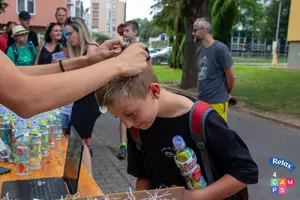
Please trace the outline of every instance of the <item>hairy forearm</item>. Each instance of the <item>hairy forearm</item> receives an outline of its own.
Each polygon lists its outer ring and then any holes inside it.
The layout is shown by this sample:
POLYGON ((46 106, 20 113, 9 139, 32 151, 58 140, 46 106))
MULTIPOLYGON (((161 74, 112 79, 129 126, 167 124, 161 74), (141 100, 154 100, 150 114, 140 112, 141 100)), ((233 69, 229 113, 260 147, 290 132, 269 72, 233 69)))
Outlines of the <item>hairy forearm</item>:
MULTIPOLYGON (((24 67, 18 67, 19 70, 24 74, 30 76, 42 75, 58 73, 62 72, 60 66, 58 62, 57 63, 53 63, 44 65, 28 66, 24 67)), ((88 64, 86 55, 81 57, 75 58, 62 61, 65 71, 70 71, 86 67, 88 64)))
POLYGON ((239 181, 233 177, 227 174, 220 179, 214 183, 202 189, 197 190, 187 191, 185 193, 185 200, 197 200, 201 199, 210 200, 221 200, 231 196, 235 194, 247 186, 248 185, 239 181))
POLYGON ((144 178, 137 178, 136 185, 136 191, 141 191, 150 189, 150 181, 148 179, 144 178))
POLYGON ((68 104, 77 100, 101 87, 116 76, 117 76, 121 73, 120 60, 113 58, 93 65, 86 68, 64 73, 40 76, 23 76, 19 74, 14 80, 19 80, 16 82, 8 84, 11 87, 0 86, 1 90, 5 94, 0 100, 6 106, 21 116, 27 118, 39 113, 54 109, 68 104))

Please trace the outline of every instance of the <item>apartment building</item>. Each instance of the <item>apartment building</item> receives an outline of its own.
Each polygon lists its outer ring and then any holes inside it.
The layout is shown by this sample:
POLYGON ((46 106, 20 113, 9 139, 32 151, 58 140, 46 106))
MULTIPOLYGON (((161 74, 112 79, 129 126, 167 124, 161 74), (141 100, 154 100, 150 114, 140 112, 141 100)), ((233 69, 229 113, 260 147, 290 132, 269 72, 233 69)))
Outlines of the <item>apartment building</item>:
POLYGON ((126 8, 126 1, 122 0, 91 0, 90 15, 91 20, 92 32, 99 32, 108 36, 112 38, 114 38, 118 37, 117 28, 118 25, 125 22, 126 8))

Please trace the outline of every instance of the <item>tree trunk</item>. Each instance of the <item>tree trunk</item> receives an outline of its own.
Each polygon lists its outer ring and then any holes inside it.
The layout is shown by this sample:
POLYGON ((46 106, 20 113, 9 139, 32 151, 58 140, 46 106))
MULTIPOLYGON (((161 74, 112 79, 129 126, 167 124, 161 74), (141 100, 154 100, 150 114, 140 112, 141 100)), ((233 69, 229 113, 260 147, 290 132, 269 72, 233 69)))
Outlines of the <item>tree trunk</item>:
POLYGON ((193 40, 192 34, 194 21, 199 17, 207 17, 208 1, 209 0, 183 0, 182 5, 184 10, 185 24, 185 29, 186 37, 184 45, 184 63, 182 75, 182 78, 180 86, 181 89, 193 88, 197 87, 197 80, 196 57, 196 45, 193 40))
POLYGON ((193 23, 194 23, 192 19, 186 19, 186 27, 185 25, 186 38, 184 44, 184 64, 182 74, 182 78, 180 86, 181 89, 185 89, 190 88, 197 87, 197 79, 196 60, 196 53, 195 55, 196 50, 196 46, 193 40, 192 34, 193 30, 193 23))

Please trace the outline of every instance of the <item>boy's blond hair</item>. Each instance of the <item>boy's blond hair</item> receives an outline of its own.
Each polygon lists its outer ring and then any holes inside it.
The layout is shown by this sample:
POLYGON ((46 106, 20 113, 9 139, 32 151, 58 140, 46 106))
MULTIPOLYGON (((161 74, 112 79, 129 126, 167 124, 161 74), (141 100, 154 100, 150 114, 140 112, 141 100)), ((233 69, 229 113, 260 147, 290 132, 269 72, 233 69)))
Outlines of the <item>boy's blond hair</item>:
POLYGON ((148 86, 153 83, 158 83, 158 80, 153 70, 151 63, 149 62, 147 67, 143 72, 138 75, 130 77, 118 77, 110 81, 109 83, 102 87, 97 90, 96 90, 95 94, 97 102, 99 106, 112 106, 114 102, 115 102, 119 101, 121 97, 125 97, 140 98, 144 99, 147 95, 149 90, 148 86))

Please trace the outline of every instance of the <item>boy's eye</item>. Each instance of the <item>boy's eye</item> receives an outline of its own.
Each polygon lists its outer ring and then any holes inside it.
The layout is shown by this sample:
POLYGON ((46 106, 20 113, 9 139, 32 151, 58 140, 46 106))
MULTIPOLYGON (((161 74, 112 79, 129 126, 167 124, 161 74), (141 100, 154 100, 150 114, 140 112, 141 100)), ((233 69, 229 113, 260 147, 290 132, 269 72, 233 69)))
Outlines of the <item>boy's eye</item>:
POLYGON ((126 114, 128 117, 129 115, 129 117, 134 115, 135 113, 133 113, 135 112, 126 114))

